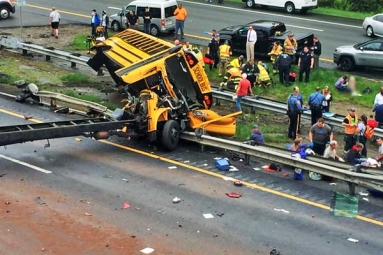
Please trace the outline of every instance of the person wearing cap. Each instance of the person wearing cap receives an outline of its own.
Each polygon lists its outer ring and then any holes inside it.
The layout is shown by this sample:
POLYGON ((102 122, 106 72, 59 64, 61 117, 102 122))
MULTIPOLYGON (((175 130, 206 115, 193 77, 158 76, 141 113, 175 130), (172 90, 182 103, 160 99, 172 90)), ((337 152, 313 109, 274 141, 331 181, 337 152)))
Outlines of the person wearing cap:
POLYGON ((151 21, 152 17, 151 13, 150 12, 149 7, 145 7, 145 11, 143 13, 144 32, 148 34, 150 34, 151 21))
POLYGON ((230 65, 236 68, 243 68, 241 67, 245 64, 243 64, 243 60, 244 56, 242 55, 241 55, 237 58, 233 59, 230 63, 230 65))
POLYGON ((345 143, 344 147, 344 151, 346 154, 348 150, 352 148, 352 146, 356 144, 356 139, 358 132, 359 134, 358 123, 358 117, 356 113, 356 109, 354 108, 350 108, 349 110, 349 114, 345 117, 341 125, 345 127, 344 132, 345 132, 344 139, 345 143))
POLYGON ((180 30, 181 35, 181 39, 184 39, 184 23, 187 17, 187 12, 185 8, 179 2, 178 6, 179 7, 175 9, 174 14, 176 20, 175 27, 175 33, 174 37, 177 38, 178 34, 178 30, 180 30))
POLYGON ((212 66, 211 64, 209 68, 211 71, 213 67, 216 68, 219 62, 219 48, 220 36, 219 34, 215 34, 214 38, 210 41, 208 45, 206 54, 212 59, 214 60, 214 64, 212 66))
POLYGON ((302 82, 303 80, 303 74, 305 74, 305 83, 308 83, 309 81, 310 72, 313 67, 314 63, 313 53, 309 51, 309 50, 308 46, 304 46, 303 51, 299 53, 298 65, 299 69, 299 82, 302 82))
POLYGON ((292 58, 286 53, 284 48, 282 48, 281 54, 276 58, 275 63, 273 66, 273 68, 275 68, 279 70, 279 80, 281 84, 286 84, 284 85, 289 86, 291 85, 290 80, 290 71, 292 62, 292 58))
POLYGON ((219 56, 220 60, 219 69, 219 76, 222 76, 222 72, 224 72, 225 71, 227 66, 230 62, 230 56, 232 55, 232 51, 228 40, 225 40, 224 44, 219 46, 219 56))
POLYGON ((322 46, 320 41, 319 41, 318 37, 314 36, 313 41, 313 47, 312 45, 311 49, 314 55, 314 68, 319 68, 319 61, 321 53, 322 46))
POLYGON ((228 65, 226 69, 226 71, 223 81, 220 84, 221 91, 225 85, 227 88, 227 89, 236 91, 238 87, 238 85, 242 78, 241 73, 242 75, 240 68, 234 67, 230 65, 228 65))
POLYGON ((108 38, 108 31, 109 21, 109 17, 106 12, 105 10, 102 11, 101 24, 103 28, 105 40, 106 39, 108 38))
POLYGON ((294 88, 293 92, 289 97, 287 103, 287 114, 289 118, 289 122, 288 137, 292 139, 295 139, 300 136, 298 134, 300 122, 300 116, 301 112, 307 110, 306 108, 303 108, 303 104, 299 98, 299 89, 300 88, 296 87, 297 89, 294 88))
POLYGON ((255 30, 254 30, 252 25, 250 25, 248 29, 247 36, 246 49, 247 61, 254 60, 254 59, 255 51, 254 53, 255 48, 255 44, 257 40, 257 34, 255 30))
POLYGON ((329 145, 326 149, 323 155, 324 158, 331 158, 335 160, 340 160, 338 161, 344 162, 343 158, 341 158, 338 154, 337 156, 336 150, 338 146, 338 145, 337 141, 333 140, 331 141, 330 141, 329 145))
POLYGON ((252 127, 252 132, 250 136, 250 140, 257 144, 264 144, 265 142, 263 133, 259 130, 259 126, 255 124, 252 127))
POLYGON ((92 11, 91 22, 91 35, 94 36, 96 35, 96 29, 100 24, 100 17, 96 10, 97 9, 93 9, 92 11))
POLYGON ((241 105, 241 101, 242 97, 247 96, 249 92, 251 96, 254 97, 254 95, 251 88, 251 85, 247 78, 247 74, 243 72, 242 77, 242 78, 238 85, 238 87, 236 91, 236 97, 237 95, 236 103, 237 109, 238 111, 242 111, 241 105))
POLYGON ((292 62, 296 61, 295 60, 295 55, 297 50, 298 44, 295 38, 293 33, 289 33, 287 38, 285 39, 283 47, 284 47, 285 51, 285 53, 289 55, 292 59, 292 62))
POLYGON ((55 36, 56 39, 58 39, 58 35, 59 31, 58 32, 59 24, 59 23, 61 19, 60 15, 54 6, 53 8, 52 6, 52 11, 49 16, 49 19, 51 26, 52 29, 51 36, 55 36))
MULTIPOLYGON (((289 102, 290 97, 293 97, 296 92, 296 97, 300 104, 303 109, 304 105, 304 100, 302 95, 298 86, 294 86, 293 88, 293 92, 289 95, 288 100, 289 102)), ((298 134, 301 134, 301 112, 299 112, 298 115, 298 134)), ((287 104, 287 110, 288 108, 288 102, 287 104)))
POLYGON ((271 50, 268 54, 273 65, 273 73, 277 73, 277 69, 275 63, 277 58, 282 52, 282 46, 280 46, 280 42, 279 41, 275 41, 273 44, 273 48, 271 50))
POLYGON ((327 142, 334 140, 333 139, 333 133, 329 125, 325 124, 324 120, 323 118, 319 118, 317 122, 313 125, 312 126, 310 130, 309 135, 310 146, 315 153, 322 156, 324 153, 326 146, 327 142))
POLYGON ((320 87, 316 87, 315 92, 310 95, 308 99, 308 104, 310 108, 311 112, 311 125, 314 125, 320 117, 321 119, 323 114, 322 110, 323 104, 323 103, 326 99, 322 93, 320 87))

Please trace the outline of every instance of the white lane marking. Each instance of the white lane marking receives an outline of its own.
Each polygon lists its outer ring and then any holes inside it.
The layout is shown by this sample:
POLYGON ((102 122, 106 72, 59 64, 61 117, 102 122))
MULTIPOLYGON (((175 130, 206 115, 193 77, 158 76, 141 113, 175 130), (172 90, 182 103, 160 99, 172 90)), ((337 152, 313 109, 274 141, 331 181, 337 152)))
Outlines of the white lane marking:
MULTIPOLYGON (((211 5, 207 5, 209 6, 230 10, 242 11, 245 12, 261 14, 265 14, 267 15, 280 17, 298 20, 313 22, 319 23, 328 24, 346 27, 357 28, 359 29, 363 27, 361 26, 357 26, 340 23, 325 21, 312 19, 296 17, 294 16, 290 16, 272 13, 263 12, 250 10, 245 10, 231 7, 219 6, 211 5)), ((202 3, 186 1, 184 1, 182 2, 186 2, 190 4, 201 5, 205 6, 208 4, 202 3)))
POLYGON ((18 164, 28 167, 35 170, 39 171, 43 173, 48 174, 52 173, 51 171, 47 170, 44 169, 34 165, 21 161, 7 156, 0 154, 0 158, 2 158, 18 164))
POLYGON ((315 31, 324 32, 324 30, 312 28, 303 27, 299 26, 297 26, 286 24, 287 27, 293 27, 303 29, 311 30, 315 31))
POLYGON ((122 10, 122 6, 121 8, 110 6, 108 6, 108 10, 109 9, 122 10))

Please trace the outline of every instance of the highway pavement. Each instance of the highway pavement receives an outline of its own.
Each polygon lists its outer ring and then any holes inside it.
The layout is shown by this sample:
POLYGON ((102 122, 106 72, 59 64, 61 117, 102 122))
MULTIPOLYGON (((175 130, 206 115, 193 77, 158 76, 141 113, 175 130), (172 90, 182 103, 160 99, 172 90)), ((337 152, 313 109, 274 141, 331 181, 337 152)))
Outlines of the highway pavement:
MULTIPOLYGON (((220 29, 233 24, 242 24, 256 20, 262 19, 282 21, 286 23, 289 30, 297 32, 302 32, 313 33, 318 36, 323 45, 322 58, 331 61, 334 49, 340 45, 354 44, 368 39, 361 27, 362 21, 349 19, 345 19, 327 16, 314 15, 309 13, 305 15, 300 14, 288 15, 281 11, 277 11, 258 9, 249 9, 245 8, 244 4, 234 4, 226 3, 223 5, 211 4, 207 4, 203 1, 181 1, 188 12, 188 18, 185 24, 185 30, 188 39, 197 39, 202 43, 207 43, 208 36, 204 35, 204 31, 208 31, 212 29, 220 29)), ((44 25, 48 23, 48 15, 52 6, 55 6, 61 14, 63 23, 90 23, 90 17, 91 9, 95 8, 100 12, 106 9, 109 15, 116 13, 127 2, 120 0, 112 0, 107 2, 99 0, 84 0, 80 1, 70 0, 66 1, 50 0, 27 0, 27 6, 23 8, 23 24, 29 26, 40 25, 44 25)), ((2 20, 0 24, 4 27, 15 26, 20 26, 20 14, 19 7, 17 7, 17 13, 8 20, 2 20)))
MULTIPOLYGON (((324 182, 314 182, 307 180, 298 183, 292 179, 292 175, 283 178, 279 173, 271 173, 251 169, 263 162, 252 162, 252 166, 246 167, 240 161, 232 163, 239 168, 239 172, 220 172, 215 169, 213 157, 225 155, 223 151, 210 150, 201 154, 196 146, 182 143, 177 151, 171 153, 165 152, 148 145, 119 138, 102 142, 84 138, 80 142, 72 138, 50 140, 50 147, 44 149, 45 141, 13 145, 0 149, 0 160, 1 170, 7 173, 6 178, 22 179, 36 187, 45 187, 67 198, 70 202, 77 203, 82 199, 92 202, 91 212, 93 216, 134 236, 153 248, 160 243, 178 254, 268 254, 274 247, 284 255, 317 254, 379 254, 383 247, 381 242, 383 222, 381 199, 369 202, 359 200, 359 216, 355 218, 335 217, 329 213, 332 190, 345 191, 341 183, 335 186, 331 186, 324 182), (222 178, 231 176, 254 184, 236 188, 231 181, 226 181, 222 178), (244 195, 240 198, 229 198, 224 194, 228 192, 239 192, 244 195), (123 202, 130 203, 131 209, 121 209, 123 202), (172 199, 176 196, 183 200, 177 204, 173 204, 172 199), (205 219, 203 214, 213 214, 213 219, 205 219), (348 238, 357 239, 358 243, 349 242, 348 238)), ((52 121, 82 118, 74 115, 63 115, 50 112, 46 108, 17 103, 9 99, 0 98, 0 125, 12 125, 32 122, 21 118, 25 115, 33 116, 33 121, 52 121)))

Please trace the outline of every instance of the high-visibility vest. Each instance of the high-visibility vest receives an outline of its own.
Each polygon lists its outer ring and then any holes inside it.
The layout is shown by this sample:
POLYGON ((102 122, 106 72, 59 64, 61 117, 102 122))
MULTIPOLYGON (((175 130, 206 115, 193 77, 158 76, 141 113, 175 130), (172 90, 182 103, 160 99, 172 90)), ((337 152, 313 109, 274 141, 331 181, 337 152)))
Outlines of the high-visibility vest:
POLYGON ((285 53, 289 54, 290 55, 294 54, 295 52, 296 51, 290 48, 292 47, 297 48, 298 46, 297 42, 295 38, 293 38, 293 43, 288 37, 284 42, 285 53))
POLYGON ((271 61, 274 61, 277 57, 277 56, 281 54, 282 50, 282 48, 279 44, 277 47, 273 47, 269 54, 270 56, 271 54, 271 61))
POLYGON ((346 117, 348 120, 349 124, 353 124, 355 126, 345 126, 345 134, 352 134, 352 135, 356 133, 358 126, 357 128, 358 121, 358 117, 355 113, 354 121, 353 118, 349 115, 346 116, 346 117))
POLYGON ((267 71, 263 65, 259 64, 257 66, 259 70, 258 80, 261 81, 269 81, 270 79, 270 77, 267 71))
POLYGON ((226 45, 222 45, 219 47, 220 57, 221 58, 229 58, 230 56, 230 46, 225 44, 226 45))
POLYGON ((238 58, 235 59, 230 62, 230 65, 234 67, 235 68, 240 68, 241 66, 241 65, 238 58))
POLYGON ((188 50, 192 51, 192 46, 190 43, 188 48, 186 45, 186 44, 182 46, 183 50, 188 50))
POLYGON ((202 66, 203 68, 205 65, 203 58, 203 55, 201 51, 197 52, 199 53, 195 53, 195 55, 198 61, 202 66))

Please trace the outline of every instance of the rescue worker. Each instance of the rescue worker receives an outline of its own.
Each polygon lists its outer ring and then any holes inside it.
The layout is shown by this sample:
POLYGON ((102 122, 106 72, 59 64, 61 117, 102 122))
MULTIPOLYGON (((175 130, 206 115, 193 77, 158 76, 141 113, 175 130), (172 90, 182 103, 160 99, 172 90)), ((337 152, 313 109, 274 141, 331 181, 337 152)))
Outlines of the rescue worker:
POLYGON ((226 73, 224 77, 223 82, 220 83, 220 90, 222 90, 225 85, 227 89, 236 91, 239 83, 242 78, 241 73, 242 73, 240 69, 235 67, 233 67, 230 65, 228 65, 226 71, 226 73))
POLYGON ((310 108, 311 112, 311 125, 314 125, 320 117, 321 119, 322 117, 322 106, 324 101, 326 100, 324 96, 321 92, 321 91, 320 87, 316 87, 315 92, 310 95, 308 99, 308 104, 310 108))
POLYGON ((220 36, 219 34, 215 34, 214 38, 209 42, 206 54, 210 56, 210 58, 214 60, 214 65, 210 65, 209 69, 212 70, 213 66, 216 69, 219 62, 219 46, 220 36))
POLYGON ((345 129, 344 132, 345 132, 344 139, 345 143, 344 147, 344 151, 346 154, 348 150, 352 148, 352 146, 356 144, 356 138, 359 131, 358 126, 358 117, 356 113, 356 109, 354 108, 349 108, 349 113, 345 118, 342 123, 342 127, 343 125, 345 129))
POLYGON ((332 141, 333 139, 333 133, 329 125, 325 124, 324 120, 323 118, 319 118, 317 122, 311 127, 309 134, 310 148, 317 154, 321 156, 323 156, 323 155, 325 151, 327 142, 332 141))
POLYGON ((297 49, 298 45, 293 33, 289 33, 288 36, 284 42, 284 44, 283 46, 285 50, 285 53, 289 55, 292 59, 292 62, 295 62, 295 56, 297 49))
POLYGON ((192 49, 195 54, 195 55, 199 62, 202 67, 206 66, 205 65, 203 58, 203 54, 202 53, 199 49, 199 48, 194 46, 192 49))
POLYGON ((282 55, 282 46, 280 46, 280 42, 279 41, 275 41, 271 50, 268 54, 273 65, 273 73, 277 73, 277 68, 275 64, 277 58, 281 53, 282 55))
POLYGON ((314 36, 313 41, 313 45, 311 49, 314 55, 314 68, 319 68, 319 60, 321 53, 321 47, 322 49, 321 43, 318 38, 319 37, 314 36))
POLYGON ((242 68, 242 72, 247 74, 247 79, 249 80, 252 87, 254 86, 256 79, 259 73, 259 69, 258 69, 257 65, 254 64, 254 60, 250 59, 242 68))
POLYGON ((313 53, 311 52, 309 52, 309 50, 308 46, 305 46, 303 50, 299 55, 298 63, 298 67, 300 67, 299 72, 299 82, 302 82, 303 78, 303 73, 305 73, 305 83, 308 83, 309 81, 310 70, 313 68, 314 62, 313 53))
POLYGON ((224 72, 225 71, 227 66, 230 62, 230 57, 232 54, 231 48, 228 40, 225 40, 224 44, 220 46, 219 47, 219 56, 220 60, 219 69, 219 76, 222 76, 222 72, 224 72))
POLYGON ((285 84, 286 86, 290 86, 291 84, 289 80, 290 71, 292 62, 292 58, 285 52, 285 49, 282 49, 282 53, 278 56, 275 62, 275 65, 276 67, 279 71, 279 80, 281 84, 285 84))
POLYGON ((192 51, 192 46, 189 41, 186 41, 182 47, 184 51, 192 51))
POLYGON ((263 61, 258 61, 257 65, 258 71, 259 69, 259 74, 257 77, 257 85, 258 83, 260 87, 270 86, 271 84, 271 82, 269 74, 267 69, 267 65, 263 63, 261 62, 263 61))
POLYGON ((300 116, 301 112, 306 110, 308 110, 302 107, 303 103, 300 102, 304 101, 299 98, 299 88, 295 87, 293 91, 290 95, 287 102, 287 114, 289 118, 289 122, 288 137, 292 139, 294 139, 298 138, 298 134, 300 121, 300 116))
POLYGON ((244 56, 242 55, 241 54, 238 58, 234 59, 230 62, 230 65, 237 68, 243 68, 241 67, 245 64, 243 64, 243 60, 244 56))

